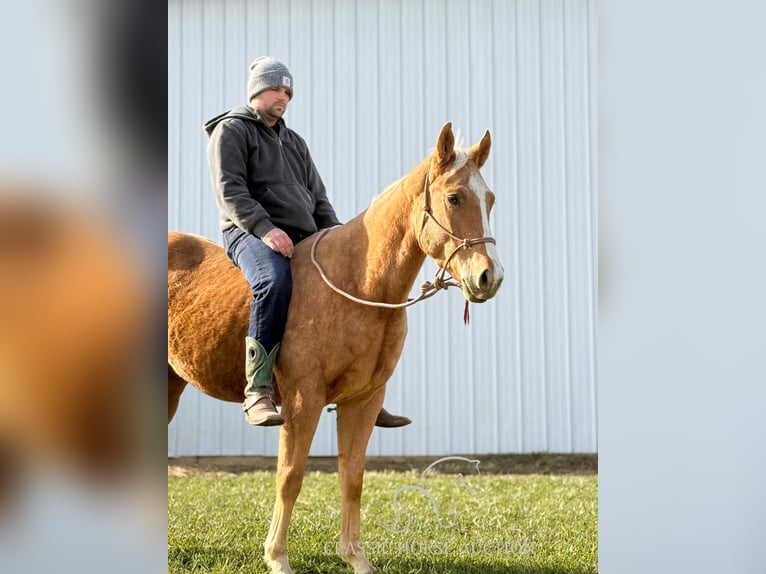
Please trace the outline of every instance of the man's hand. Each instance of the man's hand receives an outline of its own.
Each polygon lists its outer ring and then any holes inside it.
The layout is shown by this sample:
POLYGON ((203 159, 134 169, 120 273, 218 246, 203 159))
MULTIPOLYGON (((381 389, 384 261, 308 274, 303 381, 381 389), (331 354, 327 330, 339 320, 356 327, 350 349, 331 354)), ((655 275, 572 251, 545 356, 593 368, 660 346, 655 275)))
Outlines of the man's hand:
POLYGON ((292 257, 294 249, 293 243, 289 236, 282 230, 278 228, 273 228, 262 237, 262 241, 274 251, 279 253, 288 258, 292 257))

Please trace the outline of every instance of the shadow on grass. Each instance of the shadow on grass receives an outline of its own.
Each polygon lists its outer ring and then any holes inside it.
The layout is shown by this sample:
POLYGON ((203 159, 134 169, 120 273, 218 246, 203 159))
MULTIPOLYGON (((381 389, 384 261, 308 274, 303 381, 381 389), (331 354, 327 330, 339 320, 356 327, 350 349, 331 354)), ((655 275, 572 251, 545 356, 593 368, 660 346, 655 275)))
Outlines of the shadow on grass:
MULTIPOLYGON (((525 557, 515 560, 481 561, 475 557, 456 555, 440 556, 430 555, 426 557, 408 556, 370 556, 370 562, 383 574, 595 574, 597 570, 596 564, 592 568, 550 564, 536 564, 525 557)), ((310 554, 295 555, 291 560, 291 565, 297 574, 352 574, 351 568, 336 555, 310 554)))
POLYGON ((378 561, 377 565, 382 574, 393 573, 422 574, 592 574, 597 572, 596 568, 586 569, 563 566, 526 564, 501 564, 479 563, 457 557, 447 558, 430 557, 422 560, 405 558, 392 558, 384 562, 378 561))

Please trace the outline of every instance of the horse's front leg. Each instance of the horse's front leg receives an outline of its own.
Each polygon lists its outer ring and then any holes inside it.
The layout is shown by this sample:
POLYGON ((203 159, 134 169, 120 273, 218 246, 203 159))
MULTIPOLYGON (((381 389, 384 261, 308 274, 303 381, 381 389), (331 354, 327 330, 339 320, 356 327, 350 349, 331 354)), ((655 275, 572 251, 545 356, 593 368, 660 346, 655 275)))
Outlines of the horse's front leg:
POLYGON ((295 396, 283 397, 282 412, 285 422, 280 429, 280 439, 276 477, 276 500, 270 529, 264 545, 264 558, 274 574, 293 574, 287 555, 287 532, 293 508, 301 488, 308 454, 323 406, 322 404, 310 404, 303 398, 300 408, 296 408, 295 396))
POLYGON ((340 556, 353 567, 355 574, 372 574, 378 572, 369 562, 365 556, 360 541, 360 507, 367 445, 378 413, 383 404, 385 387, 381 387, 366 403, 358 403, 337 405, 338 456, 339 478, 342 497, 342 525, 339 550, 340 556))

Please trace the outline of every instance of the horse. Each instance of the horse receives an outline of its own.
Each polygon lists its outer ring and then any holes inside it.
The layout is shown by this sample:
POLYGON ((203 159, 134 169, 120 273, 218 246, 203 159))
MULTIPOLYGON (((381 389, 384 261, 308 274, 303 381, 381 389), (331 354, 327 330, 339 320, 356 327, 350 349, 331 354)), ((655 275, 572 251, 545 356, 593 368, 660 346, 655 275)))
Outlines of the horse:
MULTIPOLYGON (((377 572, 362 553, 352 551, 360 547, 360 504, 367 445, 378 413, 383 404, 386 385, 400 357, 407 332, 406 299, 427 256, 441 268, 434 281, 414 302, 450 285, 459 286, 467 302, 482 303, 495 296, 504 276, 488 223, 495 198, 480 173, 492 145, 489 131, 468 150, 456 148, 451 122, 440 130, 435 149, 414 169, 375 198, 366 210, 345 224, 314 234, 297 245, 291 261, 293 289, 282 346, 275 364, 276 399, 286 423, 281 425, 276 476, 276 499, 270 528, 264 544, 264 559, 274 574, 292 573, 287 554, 287 529, 302 482, 309 451, 322 410, 329 404, 336 404, 339 479, 342 505, 340 556, 358 574, 377 572)), ((172 421, 181 394, 188 383, 218 400, 242 402, 245 383, 244 361, 251 292, 244 277, 217 244, 198 235, 169 233, 168 261, 168 422, 172 421)))

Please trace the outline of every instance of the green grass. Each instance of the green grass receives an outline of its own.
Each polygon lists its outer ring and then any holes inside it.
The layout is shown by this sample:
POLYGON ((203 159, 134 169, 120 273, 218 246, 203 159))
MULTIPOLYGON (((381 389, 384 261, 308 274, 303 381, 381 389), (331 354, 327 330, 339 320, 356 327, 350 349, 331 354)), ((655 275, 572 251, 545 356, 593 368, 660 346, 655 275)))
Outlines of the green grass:
MULTIPOLYGON (((501 475, 479 477, 466 473, 467 483, 482 490, 476 498, 452 474, 429 476, 422 481, 417 472, 367 472, 361 510, 363 543, 367 545, 369 560, 385 574, 529 573, 538 574, 597 572, 597 476, 501 475), (425 493, 409 489, 400 492, 398 500, 402 516, 400 530, 407 522, 405 511, 411 518, 408 530, 396 534, 383 526, 396 522, 393 497, 398 488, 410 485, 426 488, 436 502, 446 528, 441 526, 425 493)), ((270 522, 274 496, 274 475, 268 471, 237 474, 208 473, 190 477, 168 477, 169 503, 168 534, 169 572, 268 573, 262 558, 262 547, 270 522)), ((295 573, 339 574, 352 572, 334 553, 340 527, 340 498, 336 474, 313 472, 306 475, 289 530, 289 557, 295 573)))

